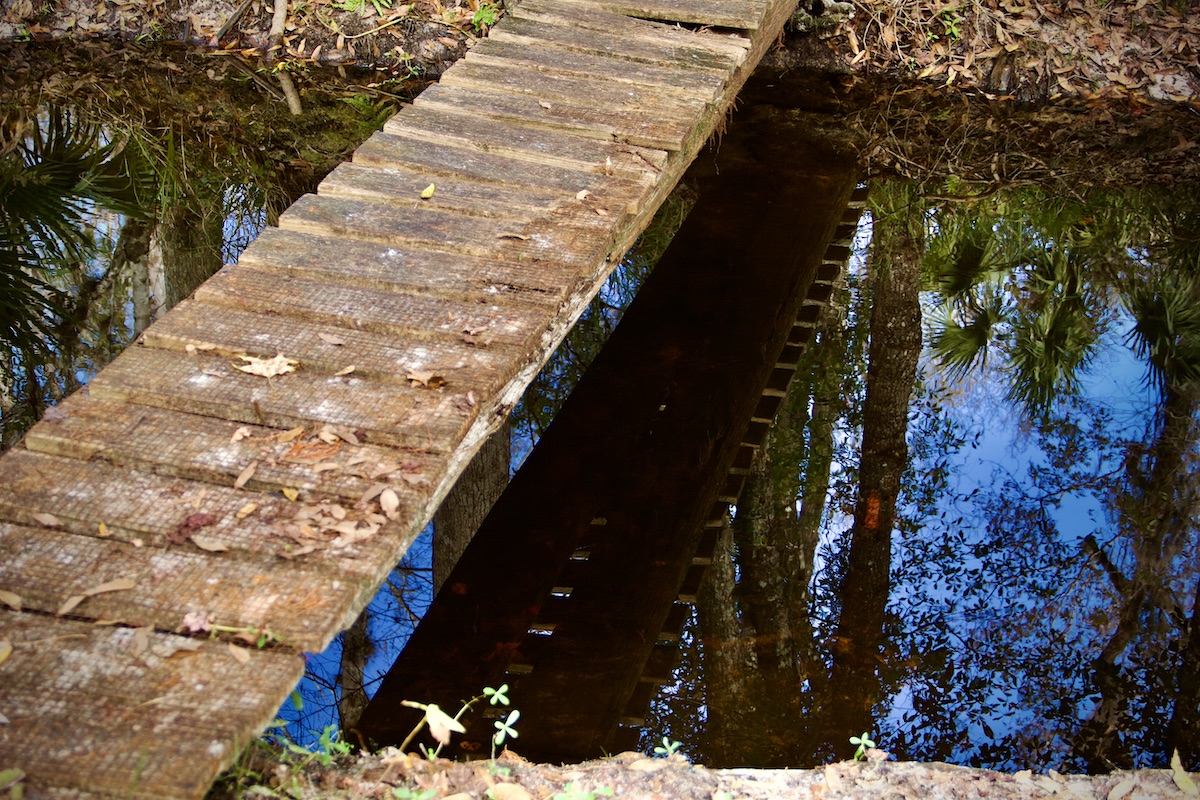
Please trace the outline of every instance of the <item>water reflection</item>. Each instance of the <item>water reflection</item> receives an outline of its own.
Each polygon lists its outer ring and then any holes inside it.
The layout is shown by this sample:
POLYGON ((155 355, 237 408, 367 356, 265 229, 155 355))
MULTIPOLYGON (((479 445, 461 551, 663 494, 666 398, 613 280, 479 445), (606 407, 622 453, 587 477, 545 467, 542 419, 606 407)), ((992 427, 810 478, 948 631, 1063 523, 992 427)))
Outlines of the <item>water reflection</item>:
POLYGON ((804 766, 852 754, 849 738, 865 731, 896 757, 996 767, 1102 772, 1118 767, 1165 765, 1175 748, 1195 767, 1200 637, 1192 636, 1198 586, 1196 453, 1199 238, 1195 193, 1100 193, 1073 203, 1032 190, 1001 191, 972 203, 929 202, 905 185, 875 186, 873 229, 815 348, 791 391, 727 535, 726 560, 713 570, 686 637, 690 644, 643 743, 675 737, 692 757, 711 765, 804 766), (909 310, 920 307, 925 348, 914 352, 909 310))

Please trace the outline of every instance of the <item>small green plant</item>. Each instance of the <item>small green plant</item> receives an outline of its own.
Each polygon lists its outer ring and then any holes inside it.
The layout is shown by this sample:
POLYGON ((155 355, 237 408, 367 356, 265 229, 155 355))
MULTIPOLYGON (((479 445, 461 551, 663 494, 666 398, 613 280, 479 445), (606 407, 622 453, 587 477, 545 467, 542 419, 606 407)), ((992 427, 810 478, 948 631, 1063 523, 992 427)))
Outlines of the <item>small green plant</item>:
POLYGON ((433 789, 429 789, 421 792, 419 792, 409 787, 394 787, 392 792, 395 800, 431 800, 437 797, 437 791, 433 789))
MULTIPOLYGON (((964 18, 957 13, 958 6, 939 10, 934 17, 934 22, 941 23, 944 36, 952 43, 956 43, 962 39, 960 25, 964 22, 964 18)), ((939 41, 942 36, 936 33, 931 33, 929 37, 931 43, 939 41)))
POLYGON ((865 756, 867 750, 876 747, 875 742, 870 739, 868 731, 864 731, 860 736, 854 736, 850 737, 850 743, 858 746, 854 756, 855 761, 862 760, 865 756))
POLYGON ((664 757, 669 757, 675 754, 683 744, 678 741, 670 740, 665 735, 662 739, 662 745, 654 748, 654 754, 664 757))
MULTIPOLYGON (((330 4, 334 8, 353 13, 360 12, 365 8, 367 0, 336 0, 330 4)), ((392 9, 392 0, 369 0, 379 17, 384 16, 384 9, 392 9)))
POLYGON ((614 796, 614 791, 609 787, 603 787, 593 790, 586 790, 578 786, 577 782, 573 781, 565 785, 562 792, 553 794, 553 800, 595 800, 598 795, 603 796, 614 796))
POLYGON ((304 757, 299 766, 304 766, 314 761, 326 767, 330 766, 336 757, 350 752, 352 746, 347 742, 340 739, 337 725, 329 725, 324 729, 315 745, 315 749, 310 749, 290 741, 286 747, 287 751, 304 757))
POLYGON ((496 24, 500 15, 500 3, 483 2, 475 12, 472 18, 472 24, 478 33, 486 33, 487 29, 496 24))
POLYGON ((22 800, 24 796, 25 788, 24 780, 26 776, 22 770, 16 768, 0 769, 0 793, 7 793, 9 800, 22 800))
MULTIPOLYGON (((402 701, 402 705, 423 710, 426 714, 400 745, 400 750, 404 751, 424 725, 428 725, 431 734, 438 742, 438 746, 431 752, 427 752, 426 756, 432 759, 436 757, 444 746, 449 743, 451 732, 465 733, 465 729, 460 721, 463 715, 478 702, 487 699, 490 705, 502 704, 508 706, 509 700, 506 694, 509 688, 506 683, 497 689, 486 687, 483 693, 472 698, 463 705, 455 716, 451 717, 434 704, 424 704, 412 701, 402 701)), ((494 722, 497 732, 492 737, 492 759, 495 760, 495 748, 503 744, 507 738, 517 738, 517 733, 513 727, 520 715, 519 710, 513 709, 504 720, 494 722)))

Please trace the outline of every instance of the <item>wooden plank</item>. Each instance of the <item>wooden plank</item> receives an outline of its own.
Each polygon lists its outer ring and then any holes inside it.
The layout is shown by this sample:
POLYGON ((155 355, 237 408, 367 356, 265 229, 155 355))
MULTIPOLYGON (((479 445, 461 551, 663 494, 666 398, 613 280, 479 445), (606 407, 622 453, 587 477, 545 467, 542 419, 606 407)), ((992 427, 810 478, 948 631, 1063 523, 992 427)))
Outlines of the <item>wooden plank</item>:
POLYGON ((719 96, 724 83, 724 75, 720 73, 626 60, 610 56, 551 47, 537 50, 490 37, 479 41, 467 52, 466 62, 514 64, 548 74, 571 75, 604 75, 608 80, 636 85, 657 87, 663 91, 678 92, 713 103, 719 96))
POLYGON ((339 631, 345 606, 367 592, 364 576, 338 573, 331 565, 302 557, 288 562, 272 554, 255 556, 244 553, 207 553, 190 544, 163 547, 135 546, 121 541, 0 523, 0 553, 6 564, 0 579, 5 589, 20 596, 24 609, 53 615, 68 599, 115 580, 133 581, 132 589, 102 593, 89 597, 69 612, 68 616, 119 623, 130 627, 182 631, 185 619, 207 619, 212 624, 245 632, 249 636, 268 636, 298 649, 317 652, 339 631))
POLYGON ((444 391, 457 392, 474 391, 479 397, 496 391, 510 379, 523 359, 523 349, 496 343, 483 348, 460 341, 398 339, 352 328, 317 324, 222 307, 216 314, 213 306, 187 299, 171 314, 154 324, 143 334, 142 341, 146 346, 183 351, 197 349, 233 359, 243 354, 269 358, 282 351, 319 373, 333 374, 352 364, 357 377, 404 385, 420 381, 426 372, 444 391))
POLYGON ((691 127, 692 118, 649 109, 582 105, 560 100, 552 102, 532 96, 506 95, 480 90, 448 85, 444 82, 427 88, 413 103, 416 108, 439 108, 445 111, 467 115, 478 115, 534 127, 573 132, 583 136, 674 151, 680 150, 691 127))
MULTIPOLYGON (((499 126, 492 120, 469 118, 435 109, 407 106, 385 124, 384 131, 391 134, 459 147, 571 169, 592 172, 602 168, 608 173, 629 181, 629 185, 638 189, 655 181, 646 173, 649 165, 651 177, 664 168, 668 154, 661 150, 601 141, 572 134, 514 125, 499 126)), ((482 63, 495 63, 485 59, 482 63)))
POLYGON ((401 509, 417 509, 428 501, 430 478, 444 472, 448 455, 415 449, 399 449, 368 444, 330 443, 319 439, 315 425, 298 436, 281 436, 277 429, 139 405, 109 402, 77 392, 58 406, 59 411, 33 428, 22 441, 29 451, 100 462, 232 488, 251 462, 258 466, 244 484, 247 489, 270 492, 289 486, 308 496, 325 496, 355 503, 368 494, 378 483, 386 482, 398 496, 401 509))
MULTIPOLYGON (((406 336, 418 340, 458 341, 473 346, 509 345, 524 346, 541 335, 549 321, 544 309, 538 307, 465 302, 429 296, 384 292, 334 284, 317 278, 277 274, 244 266, 223 269, 198 289, 194 297, 204 303, 254 313, 276 314, 302 322, 333 325, 381 334, 406 336)), ((315 377, 324 381, 351 364, 346 363, 340 368, 315 377)))
POLYGON ((555 0, 560 3, 573 4, 644 19, 686 23, 743 30, 757 30, 769 4, 762 0, 555 0))
MULTIPOLYGON (((403 137, 381 132, 373 135, 355 151, 353 163, 370 166, 396 167, 414 169, 436 176, 454 176, 476 181, 516 187, 529 187, 560 192, 566 197, 574 197, 581 189, 618 196, 636 196, 642 194, 641 186, 655 184, 658 173, 652 169, 644 170, 640 164, 632 166, 642 171, 640 184, 612 177, 621 174, 621 167, 609 168, 606 159, 598 160, 594 166, 585 169, 569 168, 515 158, 508 154, 496 155, 474 147, 460 147, 419 138, 403 137)), ((618 165, 622 158, 619 154, 607 157, 618 165)), ((629 154, 623 157, 630 162, 637 157, 629 154)), ((623 146, 612 143, 610 147, 619 148, 623 146)))
POLYGON ((489 260, 456 253, 401 245, 385 245, 339 237, 268 228, 242 253, 239 265, 281 274, 332 280, 341 284, 388 292, 425 294, 468 301, 520 302, 557 305, 576 287, 575 270, 557 265, 489 260))
POLYGON ((13 645, 0 682, 0 708, 9 720, 4 729, 4 764, 27 772, 31 797, 103 796, 153 800, 176 797, 200 798, 217 774, 232 763, 240 746, 269 723, 303 672, 304 660, 293 651, 245 650, 250 657, 245 665, 232 657, 224 642, 200 642, 197 651, 188 650, 196 642, 169 634, 105 627, 0 609, 0 628, 13 645))
POLYGON ((269 380, 239 372, 228 358, 200 354, 192 356, 144 347, 132 347, 123 353, 90 382, 91 395, 116 402, 134 403, 283 429, 327 423, 354 434, 359 440, 377 444, 444 450, 454 448, 479 410, 466 396, 365 380, 351 375, 335 376, 315 374, 302 369, 269 380))
MULTIPOLYGON (((302 492, 294 502, 273 487, 271 491, 212 485, 99 463, 20 450, 0 461, 0 512, 2 518, 23 526, 124 543, 150 553, 158 549, 205 552, 194 540, 224 545, 226 551, 210 553, 215 558, 259 563, 253 556, 264 557, 282 573, 289 568, 275 557, 302 559, 307 569, 342 575, 350 593, 329 607, 344 609, 360 598, 364 604, 390 569, 420 529, 402 530, 404 525, 376 518, 381 507, 376 497, 359 505, 342 502, 344 521, 358 523, 336 530, 325 525, 326 518, 313 510, 321 504, 338 503, 320 490, 302 492), (52 525, 37 515, 52 514, 52 525), (313 544, 305 553, 303 544, 313 544)), ((255 462, 255 446, 225 450, 243 458, 243 467, 255 462)), ((403 487, 403 473, 400 468, 379 480, 389 487, 403 487)), ((256 578, 253 583, 270 589, 268 578, 256 578)), ((309 623, 301 621, 294 624, 302 630, 309 623)))
POLYGON ((726 69, 736 67, 743 62, 751 41, 743 35, 690 30, 676 26, 632 17, 579 3, 561 2, 557 0, 524 0, 508 12, 502 29, 519 20, 575 28, 583 31, 618 36, 627 40, 639 40, 655 44, 663 44, 731 59, 723 64, 726 69))
POLYGON ((691 120, 707 105, 702 93, 692 96, 677 92, 669 92, 653 86, 641 86, 609 80, 607 75, 566 76, 543 73, 518 64, 488 63, 465 60, 458 63, 441 78, 440 85, 457 86, 484 91, 533 97, 540 103, 565 103, 578 104, 582 98, 588 105, 613 109, 652 110, 658 117, 677 117, 691 120))
POLYGON ((569 49, 633 61, 702 71, 724 77, 739 63, 737 57, 724 53, 714 53, 709 49, 688 43, 624 37, 616 34, 607 34, 602 30, 587 30, 565 25, 548 24, 526 18, 508 17, 504 24, 490 31, 489 38, 514 43, 535 50, 545 47, 553 47, 569 49))
POLYGON ((581 200, 550 214, 530 218, 523 222, 511 221, 504 222, 428 209, 395 209, 381 204, 305 195, 280 216, 279 227, 286 230, 341 236, 389 244, 418 245, 483 257, 520 262, 542 261, 581 267, 590 266, 607 255, 611 236, 611 217, 598 216, 581 200))
POLYGON ((435 176, 418 170, 371 167, 359 164, 342 163, 323 179, 318 187, 318 196, 363 200, 408 209, 432 209, 505 220, 524 219, 535 213, 545 213, 563 198, 563 194, 523 187, 517 188, 462 179, 456 176, 435 176), (422 196, 430 185, 435 187, 428 199, 422 196))

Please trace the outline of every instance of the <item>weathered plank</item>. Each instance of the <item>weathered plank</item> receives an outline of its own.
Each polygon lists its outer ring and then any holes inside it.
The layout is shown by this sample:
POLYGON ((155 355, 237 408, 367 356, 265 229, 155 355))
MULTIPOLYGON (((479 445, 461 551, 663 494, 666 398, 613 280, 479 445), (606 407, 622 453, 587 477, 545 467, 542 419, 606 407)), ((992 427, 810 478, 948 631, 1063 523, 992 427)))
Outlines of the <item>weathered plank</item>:
POLYGON ((35 426, 23 440, 29 451, 100 462, 232 488, 251 463, 258 464, 244 485, 248 490, 277 492, 284 487, 296 489, 306 496, 326 496, 355 504, 382 482, 396 493, 401 508, 416 509, 428 500, 429 478, 444 469, 447 454, 336 441, 328 442, 317 436, 321 428, 313 425, 297 435, 271 428, 146 406, 109 402, 78 393, 62 402, 57 413, 35 426))
MULTIPOLYGON (((8 520, 23 526, 50 528, 69 534, 126 543, 134 548, 171 549, 202 553, 201 541, 225 546, 226 551, 211 554, 216 559, 263 556, 283 574, 289 567, 275 558, 304 558, 306 569, 326 568, 327 577, 340 574, 344 579, 328 589, 342 595, 328 607, 338 609, 359 598, 364 602, 399 558, 398 554, 420 532, 378 519, 380 508, 377 496, 358 505, 342 501, 344 528, 326 527, 326 516, 314 511, 323 504, 338 502, 319 490, 298 493, 294 502, 277 490, 259 492, 253 487, 200 486, 187 480, 105 464, 18 450, 0 462, 0 507, 8 520)), ((299 631, 328 629, 329 619, 299 620, 289 623, 299 631)), ((398 464, 395 470, 379 480, 389 488, 404 486, 403 467, 398 464)), ((253 446, 241 449, 244 467, 257 463, 253 446)), ((253 580, 270 597, 272 578, 260 577, 253 580)), ((296 448, 310 453, 325 443, 304 442, 296 448)), ((284 617, 287 610, 271 601, 273 613, 284 617)), ((343 609, 332 614, 346 623, 343 609)))
POLYGON ((586 104, 586 95, 574 103, 560 99, 551 101, 532 95, 510 95, 457 86, 442 82, 424 90, 413 103, 417 109, 435 107, 446 111, 468 115, 475 114, 528 126, 572 132, 583 136, 673 151, 678 151, 691 128, 689 116, 675 113, 668 109, 659 111, 646 107, 628 108, 599 104, 594 106, 586 104))
POLYGON ((70 597, 84 594, 110 581, 130 581, 133 588, 92 595, 68 612, 68 616, 116 622, 132 627, 182 632, 185 619, 208 620, 211 624, 282 642, 298 649, 317 651, 340 630, 343 606, 364 590, 352 573, 336 582, 334 568, 302 557, 286 562, 273 555, 257 556, 237 552, 207 553, 190 544, 161 547, 136 546, 124 542, 0 523, 0 553, 10 564, 11 574, 6 576, 4 588, 19 595, 25 609, 54 615, 70 597))
POLYGON ((466 62, 515 64, 547 74, 572 75, 603 75, 611 81, 642 86, 651 86, 712 102, 719 97, 725 76, 719 72, 685 68, 664 64, 653 64, 580 51, 552 47, 536 50, 489 36, 468 50, 466 62))
MULTIPOLYGON (((609 162, 631 164, 637 157, 632 153, 622 154, 618 152, 600 159, 590 168, 563 167, 544 163, 531 159, 516 159, 506 154, 492 154, 480 148, 440 144, 425 137, 416 139, 381 132, 373 135, 355 151, 353 163, 371 166, 400 167, 420 170, 435 175, 458 176, 477 181, 515 187, 531 187, 560 192, 566 197, 572 197, 582 190, 618 196, 635 195, 639 200, 645 186, 655 184, 657 173, 653 170, 643 170, 640 164, 632 164, 643 175, 640 184, 612 178, 622 173, 619 166, 609 167, 609 162)), ((609 147, 620 148, 615 142, 609 147)))
POLYGON ((581 267, 593 264, 608 253, 611 234, 603 216, 598 215, 581 199, 550 214, 525 219, 502 221, 449 213, 433 209, 394 209, 382 204, 305 195, 280 216, 279 227, 286 230, 335 235, 390 244, 406 244, 512 261, 544 261, 581 267))
POLYGON ((260 730, 268 724, 303 671, 304 660, 294 651, 244 649, 249 658, 246 664, 232 657, 226 643, 202 642, 169 634, 105 627, 0 609, 0 627, 14 646, 0 681, 0 708, 8 719, 4 741, 5 765, 25 769, 38 796, 51 796, 50 787, 81 797, 102 795, 127 798, 201 797, 220 770, 231 764, 248 731, 260 730))
POLYGON ((234 359, 242 355, 270 358, 282 351, 314 371, 331 375, 353 364, 355 376, 403 385, 433 381, 442 390, 453 392, 473 391, 480 396, 497 390, 509 380, 523 356, 523 349, 498 343, 483 347, 469 345, 459 339, 449 341, 383 337, 377 333, 223 308, 216 314, 212 305, 188 300, 174 313, 152 325, 142 336, 146 346, 190 352, 198 350, 234 359))
MULTIPOLYGON (((387 292, 344 286, 308 276, 284 275, 242 266, 236 269, 225 269, 197 290, 195 298, 205 303, 250 312, 276 314, 306 322, 335 325, 383 334, 406 335, 419 340, 460 341, 472 346, 489 346, 493 344, 524 345, 538 336, 547 324, 544 311, 537 306, 461 301, 432 296, 387 292)), ((344 363, 341 368, 325 375, 329 377, 354 364, 344 363)))
POLYGON ((616 35, 628 40, 640 40, 657 44, 668 43, 674 47, 698 50, 732 59, 730 66, 738 66, 744 59, 750 40, 743 35, 691 30, 668 24, 636 18, 602 9, 594 5, 564 2, 557 0, 524 0, 509 12, 513 19, 533 21, 551 25, 567 26, 585 31, 616 35))
POLYGON ((339 376, 313 374, 302 369, 269 380, 237 371, 229 358, 186 354, 135 346, 125 351, 90 383, 91 394, 102 399, 153 406, 287 430, 322 422, 354 434, 360 440, 378 444, 442 450, 453 447, 478 412, 467 396, 360 379, 351 374, 339 376))
POLYGON ((386 292, 426 294, 472 302, 484 301, 558 304, 576 285, 575 270, 552 264, 489 260, 452 252, 393 244, 386 245, 334 236, 268 228, 242 253, 240 265, 281 274, 335 281, 341 284, 386 292))
MULTIPOLYGON (((602 171, 629 181, 631 193, 640 193, 646 184, 655 182, 646 174, 655 175, 665 166, 667 155, 665 151, 603 141, 571 134, 517 125, 498 125, 492 120, 472 118, 428 108, 407 106, 385 124, 384 131, 397 136, 472 149, 513 158, 588 172, 602 171)), ((479 63, 495 63, 485 59, 479 63)))
POLYGON ((530 70, 523 65, 498 64, 464 60, 446 73, 439 83, 445 86, 457 86, 485 91, 533 97, 540 103, 577 103, 583 99, 590 105, 613 109, 652 110, 659 117, 675 116, 690 119, 707 105, 702 93, 692 96, 679 92, 664 91, 657 87, 610 81, 607 75, 577 76, 562 76, 530 70))
POLYGON ((628 38, 615 34, 607 34, 601 29, 586 30, 568 25, 547 24, 536 20, 513 17, 490 32, 489 37, 498 41, 513 42, 528 48, 554 47, 604 55, 627 60, 709 72, 724 77, 740 63, 736 56, 723 52, 715 53, 710 49, 687 42, 662 42, 639 38, 628 38))
POLYGON ((360 164, 344 163, 333 170, 318 186, 318 196, 353 199, 387 204, 394 207, 416 209, 433 209, 500 219, 524 219, 534 213, 546 213, 562 200, 564 194, 524 187, 508 187, 468 180, 455 176, 437 176, 417 170, 365 166, 360 164))
POLYGON ((574 4, 644 19, 687 23, 744 30, 754 30, 759 27, 768 5, 765 0, 555 0, 560 3, 574 4))

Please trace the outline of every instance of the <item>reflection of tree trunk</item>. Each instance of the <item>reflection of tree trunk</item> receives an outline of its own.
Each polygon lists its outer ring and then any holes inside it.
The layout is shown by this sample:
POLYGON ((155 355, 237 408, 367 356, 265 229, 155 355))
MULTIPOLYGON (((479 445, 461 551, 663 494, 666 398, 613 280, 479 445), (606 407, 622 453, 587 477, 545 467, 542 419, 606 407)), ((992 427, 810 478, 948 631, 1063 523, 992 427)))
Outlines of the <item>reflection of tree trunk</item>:
MULTIPOLYGON (((1120 734, 1130 687, 1116 663, 1138 636, 1145 633, 1145 613, 1150 608, 1156 608, 1184 632, 1186 668, 1189 653, 1196 648, 1189 641, 1193 620, 1186 620, 1167 587, 1172 564, 1186 540, 1197 499, 1186 460, 1196 446, 1197 428, 1194 419, 1198 400, 1196 391, 1168 385, 1164 388, 1155 439, 1144 458, 1132 452, 1126 459, 1127 493, 1118 503, 1121 530, 1134 549, 1133 576, 1122 576, 1090 536, 1084 547, 1108 573, 1120 601, 1116 627, 1093 665, 1093 678, 1102 698, 1081 728, 1078 749, 1095 772, 1132 767, 1132 758, 1120 734)), ((1187 699, 1189 682, 1185 668, 1181 672, 1180 685, 1168 740, 1180 739, 1187 747, 1195 748, 1196 694, 1187 699)))
POLYGON ((487 439, 462 474, 440 507, 434 519, 433 570, 434 593, 436 594, 483 521, 508 484, 510 456, 510 427, 506 425, 487 439))
POLYGON ((188 196, 184 202, 169 208, 159 229, 161 236, 165 277, 165 295, 159 299, 164 310, 172 307, 189 294, 202 282, 217 271, 222 265, 224 210, 223 195, 219 191, 199 196, 188 196))
POLYGON ((1164 749, 1168 755, 1178 750, 1184 767, 1189 771, 1200 769, 1200 582, 1197 582, 1192 612, 1184 632, 1182 652, 1178 673, 1178 684, 1174 707, 1167 731, 1164 749))
POLYGON ((910 206, 902 193, 876 214, 868 271, 873 292, 867 381, 863 415, 863 437, 859 471, 859 483, 849 559, 840 594, 841 610, 835 639, 828 732, 845 752, 849 736, 873 729, 872 710, 881 690, 875 669, 879 666, 889 585, 891 536, 902 475, 907 465, 906 437, 909 407, 921 348, 921 314, 919 303, 921 228, 924 223, 918 206, 910 206))
POLYGON ((753 655, 741 633, 734 600, 735 571, 732 556, 733 541, 731 529, 725 527, 712 563, 706 570, 698 599, 698 631, 703 647, 703 674, 707 712, 706 737, 702 750, 707 764, 714 765, 728 765, 740 763, 742 756, 740 744, 753 742, 743 727, 753 716, 746 710, 753 705, 748 692, 748 684, 753 678, 753 655))
POLYGON ((838 280, 830 306, 826 312, 819 341, 813 351, 813 368, 812 409, 809 421, 809 442, 795 530, 795 552, 793 559, 792 581, 788 588, 789 617, 801 675, 811 681, 824 677, 824 664, 817 650, 811 623, 811 593, 815 556, 822 521, 825 513, 833 463, 835 424, 845 405, 842 393, 842 384, 847 365, 846 308, 844 304, 848 290, 843 276, 838 280))
POLYGON ((342 729, 347 730, 354 726, 368 702, 364 684, 365 667, 374 651, 374 644, 367 633, 370 619, 370 607, 364 609, 353 625, 343 633, 339 680, 340 692, 338 707, 342 729))

